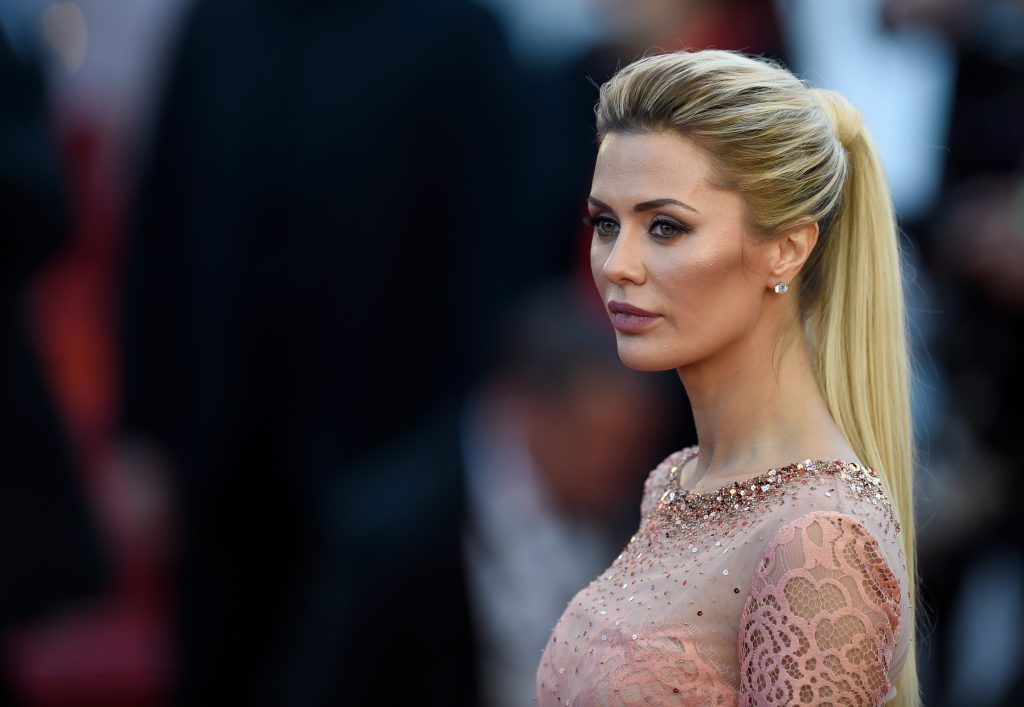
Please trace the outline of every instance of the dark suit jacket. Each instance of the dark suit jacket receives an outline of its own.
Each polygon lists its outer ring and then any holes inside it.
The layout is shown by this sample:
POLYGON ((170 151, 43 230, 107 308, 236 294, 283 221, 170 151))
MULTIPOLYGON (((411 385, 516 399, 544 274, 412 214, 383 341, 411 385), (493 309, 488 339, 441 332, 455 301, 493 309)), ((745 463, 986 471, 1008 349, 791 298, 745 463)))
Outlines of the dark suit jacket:
POLYGON ((283 668, 280 679, 266 688, 281 705, 369 705, 374 704, 481 705, 478 669, 478 641, 474 626, 461 543, 467 499, 457 406, 448 405, 431 412, 422 422, 376 453, 352 462, 326 486, 312 513, 319 524, 316 543, 288 623, 295 629, 280 645, 283 668))
POLYGON ((509 126, 517 96, 512 65, 496 22, 478 7, 462 1, 200 0, 186 24, 158 114, 138 201, 124 284, 124 433, 157 439, 174 459, 182 516, 182 562, 178 609, 180 678, 178 697, 183 704, 300 704, 287 683, 295 668, 280 650, 305 630, 293 613, 318 586, 320 573, 341 572, 349 601, 339 595, 321 621, 336 642, 324 665, 309 666, 321 682, 304 685, 306 698, 316 704, 390 703, 405 693, 414 703, 472 704, 472 673, 463 641, 449 516, 434 522, 448 498, 429 463, 398 469, 367 485, 365 461, 385 452, 444 397, 457 397, 473 375, 478 334, 503 302, 531 279, 534 231, 515 217, 516 133, 509 126), (352 676, 366 701, 330 702, 334 682, 352 676), (361 543, 363 524, 376 518, 390 529, 361 543), (393 514, 395 499, 411 505, 418 497, 424 506, 419 513, 393 514), (406 576, 389 563, 366 564, 367 553, 395 556, 406 576), (353 548, 357 562, 330 554, 333 548, 353 548), (430 574, 436 588, 405 581, 430 574), (429 610, 423 591, 437 591, 429 610))

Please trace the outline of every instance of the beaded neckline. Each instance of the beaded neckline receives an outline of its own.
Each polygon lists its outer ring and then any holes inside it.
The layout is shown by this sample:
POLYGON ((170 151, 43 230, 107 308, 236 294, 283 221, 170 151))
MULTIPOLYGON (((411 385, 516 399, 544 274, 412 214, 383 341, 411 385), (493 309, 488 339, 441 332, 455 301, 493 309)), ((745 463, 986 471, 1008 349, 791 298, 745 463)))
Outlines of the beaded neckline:
MULTIPOLYGON (((682 458, 672 464, 669 470, 669 479, 660 498, 659 507, 705 520, 712 520, 758 504, 759 500, 774 495, 791 482, 800 481, 805 482, 823 476, 838 477, 848 485, 856 495, 873 503, 889 505, 877 473, 870 467, 839 459, 808 459, 773 468, 757 476, 705 491, 684 490, 679 487, 678 470, 698 453, 698 444, 684 449, 682 458)), ((895 528, 899 532, 898 521, 895 528)))
POLYGON ((877 477, 873 469, 851 462, 836 458, 830 459, 806 459, 783 466, 771 468, 766 472, 760 475, 740 481, 733 482, 714 489, 702 491, 683 490, 679 486, 679 476, 677 472, 699 452, 699 444, 683 449, 684 457, 670 467, 669 476, 669 486, 674 488, 677 493, 693 496, 708 496, 722 494, 732 488, 745 487, 767 477, 773 479, 767 483, 776 483, 779 476, 794 469, 823 470, 830 466, 839 465, 854 470, 866 470, 868 474, 877 477))

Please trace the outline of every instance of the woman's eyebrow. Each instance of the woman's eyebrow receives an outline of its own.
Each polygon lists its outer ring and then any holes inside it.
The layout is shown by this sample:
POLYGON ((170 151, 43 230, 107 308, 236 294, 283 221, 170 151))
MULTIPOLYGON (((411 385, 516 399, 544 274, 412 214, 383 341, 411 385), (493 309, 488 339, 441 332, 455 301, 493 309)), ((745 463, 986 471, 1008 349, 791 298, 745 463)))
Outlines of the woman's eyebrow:
MULTIPOLYGON (((637 204, 633 208, 633 212, 642 212, 654 209, 669 204, 674 204, 699 214, 696 209, 689 205, 676 199, 665 198, 642 202, 637 204)), ((588 201, 599 208, 611 211, 612 209, 606 204, 595 197, 589 196, 588 201)))
POLYGON ((662 198, 639 203, 634 206, 634 212, 641 212, 651 210, 669 204, 677 205, 694 212, 698 213, 696 209, 689 205, 679 200, 668 198, 662 198))

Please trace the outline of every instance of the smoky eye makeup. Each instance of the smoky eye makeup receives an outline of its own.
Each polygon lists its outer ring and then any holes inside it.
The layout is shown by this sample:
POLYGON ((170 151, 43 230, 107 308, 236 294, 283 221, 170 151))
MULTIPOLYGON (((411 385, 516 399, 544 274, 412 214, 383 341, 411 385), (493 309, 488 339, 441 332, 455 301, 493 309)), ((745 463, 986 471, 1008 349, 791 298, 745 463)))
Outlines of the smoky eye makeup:
MULTIPOLYGON (((653 237, 663 240, 668 240, 693 231, 693 227, 666 216, 658 215, 651 220, 648 227, 648 231, 653 237)), ((603 214, 584 217, 581 222, 594 229, 596 235, 605 236, 612 236, 616 234, 618 226, 617 222, 603 214)))
POLYGON ((693 227, 670 218, 663 216, 656 216, 651 222, 649 229, 655 237, 664 238, 673 238, 679 235, 693 231, 693 227), (662 226, 671 229, 669 232, 662 231, 662 226))
POLYGON ((608 217, 601 214, 593 216, 587 216, 582 219, 583 223, 592 228, 597 235, 611 236, 615 233, 613 230, 602 230, 606 224, 614 228, 618 225, 615 221, 608 217))

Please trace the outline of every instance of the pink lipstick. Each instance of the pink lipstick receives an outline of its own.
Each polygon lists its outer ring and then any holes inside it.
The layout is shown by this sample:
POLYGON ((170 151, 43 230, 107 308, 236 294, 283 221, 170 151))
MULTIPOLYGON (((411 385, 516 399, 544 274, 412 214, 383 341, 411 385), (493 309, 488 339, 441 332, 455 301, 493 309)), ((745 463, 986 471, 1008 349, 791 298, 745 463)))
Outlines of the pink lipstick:
POLYGON ((607 305, 614 328, 622 333, 631 334, 638 334, 648 327, 661 316, 626 303, 612 300, 607 305))

